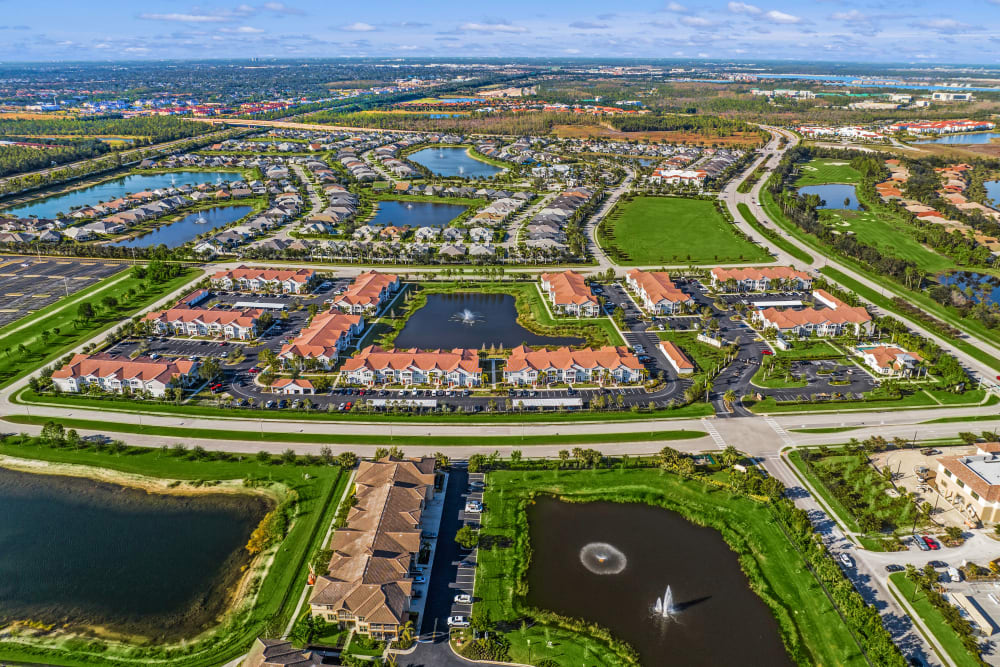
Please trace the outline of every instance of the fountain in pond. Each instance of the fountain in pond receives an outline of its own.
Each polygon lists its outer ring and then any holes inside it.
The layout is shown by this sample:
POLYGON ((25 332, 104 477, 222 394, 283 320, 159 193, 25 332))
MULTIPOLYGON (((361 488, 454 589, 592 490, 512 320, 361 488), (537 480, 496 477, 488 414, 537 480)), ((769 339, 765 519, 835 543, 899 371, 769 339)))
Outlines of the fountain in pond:
POLYGON ((176 186, 176 174, 171 174, 170 178, 170 182, 172 186, 176 186))
POLYGON ((221 175, 217 175, 215 183, 218 186, 222 184, 222 180, 221 175))
POLYGON ((666 618, 672 617, 676 611, 674 605, 672 592, 670 587, 668 584, 662 598, 657 598, 654 605, 653 610, 654 614, 666 618))
POLYGON ((208 221, 203 214, 199 214, 199 216, 193 221, 197 224, 204 224, 208 223, 208 221))
POLYGON ((483 317, 479 314, 466 308, 454 314, 451 319, 466 325, 472 325, 482 321, 483 317))
POLYGON ((464 174, 465 171, 463 166, 459 166, 458 169, 458 173, 460 174, 464 174))
POLYGON ((627 567, 627 558, 620 550, 607 543, 596 542, 585 545, 581 550, 579 556, 582 564, 592 573, 600 575, 620 574, 627 567))

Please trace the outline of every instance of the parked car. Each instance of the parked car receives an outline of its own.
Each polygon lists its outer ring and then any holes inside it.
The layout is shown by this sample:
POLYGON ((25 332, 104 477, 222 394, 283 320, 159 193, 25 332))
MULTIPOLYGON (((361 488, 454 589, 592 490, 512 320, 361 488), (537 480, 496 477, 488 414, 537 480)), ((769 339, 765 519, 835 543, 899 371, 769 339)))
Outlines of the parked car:
POLYGON ((935 568, 943 569, 944 568, 948 568, 948 564, 940 560, 933 560, 928 563, 935 568))
POLYGON ((465 511, 471 513, 481 513, 483 508, 482 504, 477 501, 468 501, 465 507, 465 511))
POLYGON ((849 567, 853 567, 854 563, 850 556, 845 553, 839 553, 839 559, 844 566, 849 567))
POLYGON ((896 564, 889 564, 885 566, 885 570, 890 573, 899 572, 906 570, 903 566, 896 564))
POLYGON ((950 567, 947 571, 951 582, 956 583, 961 581, 961 577, 959 572, 955 567, 950 567))
POLYGON ((762 355, 769 356, 773 355, 773 352, 769 349, 763 349, 762 351, 762 355))
POLYGON ((425 576, 421 575, 415 575, 413 579, 414 583, 420 584, 426 582, 426 580, 425 576))
POLYGON ((472 604, 472 599, 471 595, 465 594, 459 594, 454 597, 454 603, 459 604, 472 604))
POLYGON ((936 550, 940 549, 940 544, 933 538, 929 536, 923 536, 923 539, 927 546, 931 550, 936 550))
POLYGON ((929 546, 926 543, 920 536, 914 536, 913 541, 916 546, 922 551, 926 551, 930 550, 929 546))
POLYGON ((469 621, 468 617, 462 616, 452 616, 447 619, 447 623, 449 627, 469 627, 469 621))

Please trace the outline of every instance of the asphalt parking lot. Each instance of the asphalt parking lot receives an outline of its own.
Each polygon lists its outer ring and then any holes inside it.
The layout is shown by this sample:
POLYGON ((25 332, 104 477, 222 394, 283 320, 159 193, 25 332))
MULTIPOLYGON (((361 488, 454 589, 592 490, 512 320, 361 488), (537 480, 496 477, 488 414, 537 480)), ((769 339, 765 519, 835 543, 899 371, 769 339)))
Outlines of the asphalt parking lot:
POLYGON ((120 262, 81 258, 52 259, 48 258, 41 259, 27 256, 0 255, 0 327, 10 323, 125 269, 127 265, 120 262))

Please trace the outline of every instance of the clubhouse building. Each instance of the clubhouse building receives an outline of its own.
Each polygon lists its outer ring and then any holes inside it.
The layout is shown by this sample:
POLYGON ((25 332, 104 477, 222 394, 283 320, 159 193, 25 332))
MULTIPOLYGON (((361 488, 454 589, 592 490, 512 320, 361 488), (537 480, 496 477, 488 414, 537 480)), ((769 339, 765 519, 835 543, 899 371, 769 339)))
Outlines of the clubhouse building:
POLYGON ((960 509, 967 517, 991 524, 1000 522, 1000 442, 979 444, 975 455, 959 456, 947 456, 938 458, 938 467, 935 482, 939 491, 954 504, 957 503, 960 509))

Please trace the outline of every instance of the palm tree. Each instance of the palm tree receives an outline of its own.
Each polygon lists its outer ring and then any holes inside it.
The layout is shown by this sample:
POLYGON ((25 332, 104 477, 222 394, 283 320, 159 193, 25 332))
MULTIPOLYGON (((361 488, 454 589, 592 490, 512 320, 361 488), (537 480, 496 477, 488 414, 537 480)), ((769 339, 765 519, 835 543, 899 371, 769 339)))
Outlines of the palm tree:
POLYGON ((726 405, 731 407, 736 401, 737 398, 735 390, 729 389, 723 394, 723 399, 726 405))
POLYGON ((414 637, 414 625, 412 621, 408 621, 402 625, 399 630, 399 640, 404 643, 408 643, 412 641, 414 637))

